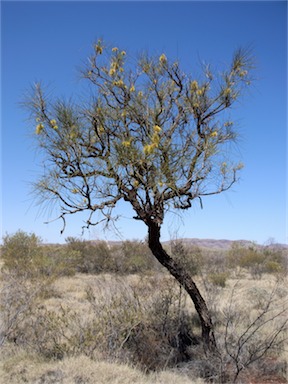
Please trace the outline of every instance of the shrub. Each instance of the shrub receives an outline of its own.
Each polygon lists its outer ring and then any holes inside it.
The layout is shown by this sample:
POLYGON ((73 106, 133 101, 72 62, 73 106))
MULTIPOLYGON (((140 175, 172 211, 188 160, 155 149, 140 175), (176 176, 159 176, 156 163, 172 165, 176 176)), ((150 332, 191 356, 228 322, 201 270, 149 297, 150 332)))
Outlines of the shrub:
POLYGON ((251 272, 252 275, 256 277, 260 277, 264 272, 268 273, 277 274, 282 273, 282 274, 287 272, 287 257, 284 250, 276 248, 274 249, 270 247, 265 248, 261 247, 258 248, 251 246, 247 248, 242 246, 238 243, 234 243, 228 253, 227 258, 229 267, 234 268, 237 266, 244 268, 251 272))
POLYGON ((223 381, 231 383, 242 382, 241 378, 245 371, 249 372, 249 369, 256 369, 260 373, 264 372, 259 367, 270 358, 277 359, 281 351, 285 348, 287 328, 288 323, 287 318, 287 307, 283 305, 282 294, 282 290, 276 285, 272 289, 268 290, 260 288, 241 288, 238 281, 231 290, 229 300, 222 310, 216 313, 217 319, 219 336, 218 337, 221 353, 221 363, 219 367, 219 373, 223 381))
POLYGON ((226 286, 226 282, 229 275, 225 272, 219 273, 221 272, 217 273, 209 274, 209 277, 208 275, 209 280, 213 285, 218 286, 223 288, 226 286))
POLYGON ((203 264, 203 256, 202 252, 200 248, 196 246, 187 246, 180 240, 178 240, 171 243, 171 252, 173 257, 184 267, 191 276, 197 275, 200 271, 203 264))
POLYGON ((12 235, 7 235, 3 238, 2 255, 4 269, 15 272, 18 276, 33 277, 44 271, 47 265, 47 260, 43 254, 43 249, 40 247, 41 241, 35 234, 28 234, 20 230, 12 235))
POLYGON ((84 273, 91 273, 95 274, 104 273, 117 273, 121 274, 140 273, 144 273, 153 270, 157 270, 158 264, 154 257, 152 257, 151 252, 145 243, 138 241, 125 241, 120 244, 110 245, 106 242, 102 241, 94 242, 83 241, 72 237, 66 239, 67 243, 67 250, 74 252, 79 252, 79 261, 77 267, 77 271, 84 273))
POLYGON ((19 344, 29 345, 30 340, 27 337, 27 324, 31 324, 32 315, 39 304, 47 294, 48 291, 51 286, 51 280, 43 278, 30 280, 23 276, 18 274, 18 270, 8 271, 3 271, 1 274, 1 286, 0 309, 1 313, 0 322, 0 346, 7 340, 19 344))
POLYGON ((115 260, 117 264, 117 271, 121 273, 127 274, 132 273, 144 273, 152 270, 156 271, 159 263, 155 259, 152 255, 150 250, 146 243, 139 241, 126 241, 121 244, 121 246, 111 248, 114 256, 115 260), (117 256, 114 254, 118 251, 117 256))
POLYGON ((111 254, 110 248, 106 242, 102 241, 95 243, 71 237, 66 238, 67 246, 67 252, 77 252, 79 255, 78 262, 76 266, 77 271, 83 273, 89 273, 96 274, 104 272, 115 272, 116 266, 111 254))
POLYGON ((79 251, 73 250, 63 246, 57 245, 43 245, 40 238, 39 238, 34 234, 28 234, 22 231, 19 231, 14 234, 5 236, 3 240, 2 255, 3 263, 3 267, 6 271, 15 273, 20 277, 25 277, 29 279, 35 279, 45 277, 49 277, 53 279, 63 275, 72 276, 77 271, 77 267, 81 260, 79 251))

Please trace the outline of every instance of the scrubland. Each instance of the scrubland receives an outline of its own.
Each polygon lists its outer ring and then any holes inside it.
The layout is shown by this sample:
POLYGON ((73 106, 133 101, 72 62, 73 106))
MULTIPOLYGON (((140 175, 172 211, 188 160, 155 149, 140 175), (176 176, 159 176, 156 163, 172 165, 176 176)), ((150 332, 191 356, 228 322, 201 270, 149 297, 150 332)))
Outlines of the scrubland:
POLYGON ((138 242, 126 242, 110 248, 106 243, 92 244, 69 238, 67 244, 60 246, 42 246, 36 236, 19 232, 6 238, 2 247, 1 296, 1 354, 0 373, 4 384, 28 383, 43 384, 55 383, 72 384, 115 383, 132 384, 161 383, 166 384, 245 383, 287 383, 287 256, 283 250, 269 249, 244 248, 235 243, 229 251, 202 250, 194 247, 185 246, 179 241, 170 244, 169 252, 179 259, 192 274, 210 309, 215 327, 215 333, 220 355, 205 354, 201 342, 201 329, 195 309, 183 289, 154 261, 145 244, 138 242))

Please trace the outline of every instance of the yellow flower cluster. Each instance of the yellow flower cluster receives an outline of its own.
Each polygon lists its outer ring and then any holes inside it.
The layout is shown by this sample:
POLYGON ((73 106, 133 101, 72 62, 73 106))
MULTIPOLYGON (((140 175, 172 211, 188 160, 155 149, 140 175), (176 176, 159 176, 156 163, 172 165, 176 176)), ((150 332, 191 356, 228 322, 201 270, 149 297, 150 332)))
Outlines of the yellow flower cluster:
POLYGON ((44 128, 44 125, 41 123, 37 125, 36 128, 35 133, 38 135, 41 133, 44 128))
POLYGON ((225 162, 224 161, 221 165, 221 166, 220 170, 222 174, 226 174, 227 172, 227 163, 225 162))
POLYGON ((193 108, 195 109, 199 108, 200 104, 199 106, 199 103, 195 102, 193 104, 193 108))
POLYGON ((148 155, 154 152, 154 151, 157 147, 157 144, 156 143, 152 143, 152 144, 145 145, 143 148, 143 150, 146 156, 147 155, 148 155))
POLYGON ((160 65, 161 64, 165 64, 167 62, 167 58, 165 54, 162 54, 159 58, 160 65))
POLYGON ((116 58, 116 61, 114 57, 113 59, 110 66, 109 75, 111 76, 115 75, 118 70, 119 70, 119 63, 118 63, 116 58))
POLYGON ((125 140, 127 141, 122 141, 122 145, 125 147, 130 147, 131 143, 131 140, 125 140))
POLYGON ((130 88, 130 92, 135 92, 135 87, 133 84, 130 88))
POLYGON ((248 73, 248 71, 246 70, 244 70, 240 72, 239 75, 241 78, 245 77, 248 73))
POLYGON ((196 91, 198 90, 198 82, 195 80, 191 82, 190 86, 191 90, 195 92, 196 91))
POLYGON ((101 46, 101 42, 99 39, 97 45, 95 45, 95 50, 97 54, 102 54, 103 52, 103 47, 101 46))
POLYGON ((228 87, 224 90, 224 96, 229 96, 231 93, 231 89, 232 88, 228 87))
POLYGON ((73 194, 77 194, 78 192, 79 191, 75 188, 71 191, 73 194))
POLYGON ((212 131, 214 132, 211 132, 210 136, 213 137, 217 137, 218 136, 218 132, 216 131, 212 131))
POLYGON ((158 147, 160 140, 160 138, 157 132, 154 132, 153 136, 152 137, 152 143, 156 145, 158 147))
POLYGON ((160 126, 156 125, 153 128, 154 132, 151 139, 152 139, 150 144, 145 145, 143 148, 144 153, 147 155, 148 155, 154 152, 155 149, 158 148, 160 140, 160 138, 159 134, 162 130, 160 126))
POLYGON ((98 133, 101 134, 105 132, 105 130, 103 126, 101 124, 98 128, 98 133))
POLYGON ((237 165, 236 170, 240 170, 244 168, 245 164, 244 166, 244 163, 241 162, 237 165))
POLYGON ((161 127, 157 125, 154 126, 154 131, 159 133, 160 132, 162 131, 161 127))
POLYGON ((118 50, 118 48, 117 47, 113 47, 112 50, 112 52, 117 52, 118 50))
POLYGON ((74 131, 73 131, 69 134, 69 138, 72 140, 75 140, 77 137, 77 133, 74 131))
POLYGON ((113 84, 114 85, 119 87, 123 87, 124 85, 124 84, 123 80, 119 79, 121 80, 114 81, 113 84))
POLYGON ((197 89, 196 93, 198 96, 202 96, 204 93, 204 89, 202 88, 198 89, 197 89))
POLYGON ((53 120, 50 120, 50 123, 53 129, 56 130, 58 129, 58 127, 57 123, 55 119, 51 119, 53 120))
POLYGON ((114 68, 110 68, 109 73, 110 76, 112 76, 116 73, 116 69, 114 68))

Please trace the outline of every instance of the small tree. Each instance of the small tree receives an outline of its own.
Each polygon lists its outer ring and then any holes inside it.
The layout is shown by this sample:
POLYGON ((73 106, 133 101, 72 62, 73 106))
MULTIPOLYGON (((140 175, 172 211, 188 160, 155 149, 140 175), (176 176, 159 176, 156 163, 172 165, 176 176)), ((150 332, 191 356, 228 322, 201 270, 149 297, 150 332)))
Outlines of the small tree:
POLYGON ((205 302, 190 275, 163 248, 160 241, 160 233, 165 213, 173 208, 179 210, 190 209, 193 200, 199 200, 202 207, 202 197, 221 193, 229 189, 237 180, 236 173, 243 165, 233 163, 226 158, 227 146, 236 139, 236 133, 226 111, 234 104, 249 81, 250 58, 243 50, 237 50, 229 68, 215 77, 207 66, 202 79, 196 79, 182 71, 178 62, 172 62, 163 54, 158 57, 140 56, 137 62, 127 60, 126 52, 115 47, 111 49, 100 40, 94 46, 94 50, 81 74, 91 85, 92 97, 86 102, 82 101, 78 104, 62 100, 50 101, 44 94, 38 83, 28 105, 36 122, 36 132, 40 146, 47 155, 42 179, 35 185, 42 202, 53 201, 58 202, 64 231, 66 215, 89 211, 86 226, 94 225, 93 216, 95 212, 101 212, 105 221, 112 221, 112 210, 121 199, 130 203, 135 213, 134 218, 145 223, 148 229, 148 244, 154 256, 178 281, 186 290, 192 299, 201 321, 203 342, 207 350, 216 350, 211 318, 205 302))

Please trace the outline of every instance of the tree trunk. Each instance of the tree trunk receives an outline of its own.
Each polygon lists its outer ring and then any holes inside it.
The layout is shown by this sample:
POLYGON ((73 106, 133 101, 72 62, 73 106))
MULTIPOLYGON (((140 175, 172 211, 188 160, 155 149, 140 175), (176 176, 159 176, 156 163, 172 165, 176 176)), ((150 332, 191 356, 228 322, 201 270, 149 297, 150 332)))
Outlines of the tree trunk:
POLYGON ((203 345, 206 352, 210 352, 217 353, 218 351, 213 330, 213 325, 206 303, 192 278, 173 258, 171 258, 163 248, 160 242, 160 225, 153 223, 148 225, 148 241, 149 247, 155 257, 169 272, 179 283, 186 291, 192 300, 200 319, 202 330, 202 335, 203 345))

